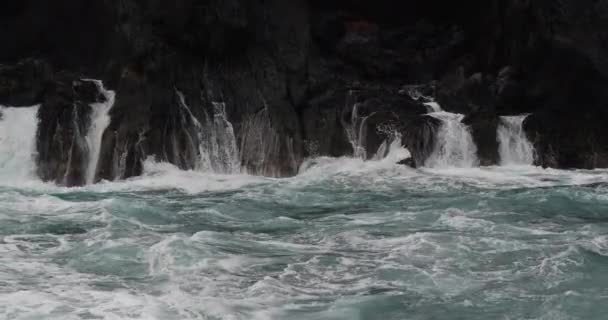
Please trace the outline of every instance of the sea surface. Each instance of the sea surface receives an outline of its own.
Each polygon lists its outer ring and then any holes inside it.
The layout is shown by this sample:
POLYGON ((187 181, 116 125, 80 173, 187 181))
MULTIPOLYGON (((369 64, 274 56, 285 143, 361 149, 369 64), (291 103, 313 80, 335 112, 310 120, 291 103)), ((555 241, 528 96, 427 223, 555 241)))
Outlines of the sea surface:
POLYGON ((242 175, 220 175, 180 171, 170 165, 147 162, 144 176, 128 180, 68 189, 32 180, 0 179, 0 320, 60 319, 355 319, 586 319, 608 319, 608 171, 563 171, 520 166, 455 169, 413 169, 397 165, 390 159, 371 161, 320 158, 308 161, 296 178, 275 179, 242 175))

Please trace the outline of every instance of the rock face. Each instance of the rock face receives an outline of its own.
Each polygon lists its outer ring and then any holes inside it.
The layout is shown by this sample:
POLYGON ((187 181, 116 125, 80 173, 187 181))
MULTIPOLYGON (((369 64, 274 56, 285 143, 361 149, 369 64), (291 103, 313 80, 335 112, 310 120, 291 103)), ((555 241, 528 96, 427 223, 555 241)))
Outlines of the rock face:
POLYGON ((38 174, 44 181, 51 181, 68 186, 77 186, 85 183, 86 168, 89 161, 88 156, 88 147, 85 137, 90 124, 91 104, 103 101, 103 97, 99 93, 95 84, 89 81, 76 80, 73 74, 56 74, 52 82, 46 90, 38 115, 39 121, 37 136, 38 166, 38 174))
POLYGON ((499 116, 531 113, 524 127, 538 150, 538 165, 565 168, 608 167, 608 49, 605 31, 608 26, 608 1, 574 0, 550 1, 468 1, 464 4, 433 0, 422 1, 270 0, 261 2, 232 0, 124 1, 28 0, 0 4, 0 38, 5 45, 0 52, 0 105, 39 105, 38 171, 41 178, 68 185, 84 184, 83 163, 88 161, 82 138, 90 123, 90 104, 104 97, 81 78, 100 79, 117 94, 109 126, 103 136, 96 180, 125 178, 142 174, 142 161, 150 156, 185 169, 208 169, 225 173, 241 166, 251 173, 273 176, 295 175, 304 157, 320 155, 372 157, 384 141, 397 132, 414 157, 407 163, 422 166, 434 146, 434 133, 440 124, 426 115, 426 107, 402 89, 408 85, 434 84, 432 94, 445 110, 466 114, 483 165, 498 164, 496 129, 499 116))

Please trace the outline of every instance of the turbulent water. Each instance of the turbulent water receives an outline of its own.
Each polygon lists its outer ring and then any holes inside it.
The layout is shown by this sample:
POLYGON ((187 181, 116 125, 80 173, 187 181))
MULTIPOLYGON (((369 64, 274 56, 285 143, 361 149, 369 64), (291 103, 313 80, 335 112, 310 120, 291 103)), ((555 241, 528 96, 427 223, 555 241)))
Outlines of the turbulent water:
MULTIPOLYGON (((145 175, 125 181, 105 182, 80 188, 65 188, 40 182, 34 177, 36 107, 28 108, 0 108, 0 319, 162 319, 482 319, 606 319, 608 304, 608 171, 559 171, 519 165, 501 167, 412 169, 395 163, 409 156, 396 135, 379 149, 373 162, 355 158, 317 158, 306 161, 295 178, 275 179, 236 174, 224 175, 179 170, 168 164, 145 162, 145 175)), ((230 131, 220 116, 213 124, 230 131)), ((469 146, 454 144, 445 150, 463 150, 469 146)), ((465 134, 463 126, 445 129, 465 134)), ((461 123, 450 117, 445 122, 461 123)))
POLYGON ((427 167, 442 168, 456 167, 465 168, 475 167, 479 162, 477 158, 477 149, 470 131, 468 127, 462 122, 464 115, 460 114, 443 111, 439 104, 431 100, 430 102, 425 103, 430 112, 428 115, 442 121, 442 123, 437 133, 437 141, 435 149, 425 163, 427 167))
POLYGON ((24 179, 20 185, 0 186, 0 319, 508 319, 606 319, 608 304, 608 172, 544 170, 532 167, 499 167, 464 169, 411 169, 393 164, 393 149, 386 160, 365 162, 357 159, 316 159, 308 161, 297 178, 273 179, 241 175, 218 175, 179 171, 170 165, 147 162, 145 176, 129 180, 68 189, 24 179))
POLYGON ((501 164, 506 165, 532 165, 534 162, 534 148, 531 142, 529 141, 523 128, 523 123, 527 116, 526 114, 522 116, 506 116, 502 117, 497 130, 497 134, 499 145, 499 152, 501 160, 501 164))

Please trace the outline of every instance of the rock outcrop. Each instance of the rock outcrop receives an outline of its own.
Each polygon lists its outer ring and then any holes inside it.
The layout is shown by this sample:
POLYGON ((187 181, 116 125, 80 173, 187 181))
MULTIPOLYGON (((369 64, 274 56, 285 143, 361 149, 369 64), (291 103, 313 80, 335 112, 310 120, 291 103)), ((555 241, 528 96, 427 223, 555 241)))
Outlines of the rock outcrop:
POLYGON ((403 91, 404 86, 432 84, 432 94, 445 110, 466 114, 483 165, 498 164, 496 129, 499 116, 530 113, 524 127, 538 150, 538 165, 563 168, 608 167, 608 49, 605 31, 608 26, 608 1, 574 0, 550 1, 491 0, 448 3, 436 0, 418 1, 272 0, 260 2, 232 0, 124 1, 28 0, 0 4, 0 37, 4 46, 0 53, 0 105, 39 105, 38 172, 42 178, 71 186, 84 183, 82 163, 87 161, 82 139, 89 124, 90 105, 103 97, 81 78, 100 79, 117 94, 109 127, 104 133, 95 180, 127 178, 142 173, 142 161, 150 156, 188 170, 204 167, 221 172, 231 171, 235 160, 250 173, 274 176, 294 175, 304 157, 356 155, 369 159, 391 134, 399 133, 412 153, 411 165, 421 166, 433 149, 438 120, 425 116, 426 107, 403 91))

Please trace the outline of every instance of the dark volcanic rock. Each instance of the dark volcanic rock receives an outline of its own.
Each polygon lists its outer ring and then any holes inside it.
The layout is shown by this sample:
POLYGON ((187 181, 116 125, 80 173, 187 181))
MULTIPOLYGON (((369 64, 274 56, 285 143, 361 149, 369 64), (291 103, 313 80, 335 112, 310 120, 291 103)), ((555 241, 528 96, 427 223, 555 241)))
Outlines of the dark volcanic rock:
POLYGON ((398 89, 376 88, 365 88, 353 89, 348 92, 346 102, 342 114, 342 123, 345 130, 352 130, 356 138, 360 140, 360 144, 366 152, 364 158, 368 159, 374 156, 379 147, 384 141, 388 140, 396 133, 401 133, 410 121, 420 115, 426 112, 426 108, 421 102, 415 101, 408 95, 400 93, 398 89))
POLYGON ((464 118, 463 121, 470 129, 475 143, 477 147, 477 154, 479 159, 480 165, 485 166, 495 165, 500 162, 498 149, 499 149, 497 138, 497 131, 500 119, 495 113, 488 112, 484 113, 474 113, 464 118))
POLYGON ((91 103, 103 102, 103 96, 99 93, 95 84, 90 81, 83 81, 72 74, 64 73, 57 75, 46 91, 38 115, 39 121, 36 146, 37 152, 38 175, 45 181, 51 181, 68 186, 84 185, 86 177, 86 168, 88 161, 88 148, 85 137, 90 124, 91 103))
POLYGON ((126 34, 127 60, 118 80, 117 101, 112 111, 113 121, 103 140, 100 176, 106 179, 123 178, 141 173, 141 161, 149 156, 172 163, 183 169, 194 169, 200 154, 197 146, 200 142, 195 123, 215 123, 216 107, 221 105, 233 126, 243 165, 249 173, 276 176, 292 175, 296 173, 303 154, 303 141, 296 109, 302 102, 307 87, 302 85, 309 39, 305 1, 290 2, 270 1, 261 7, 240 1, 211 1, 199 4, 187 1, 182 3, 134 4, 120 9, 128 19, 130 33, 126 34), (182 105, 176 94, 177 89, 183 94, 186 105, 182 105), (167 26, 161 29, 155 24, 158 20, 167 22, 167 26))
POLYGON ((608 120, 608 115, 604 112, 599 112, 591 110, 577 110, 566 113, 546 112, 531 115, 524 123, 524 127, 528 134, 530 140, 535 146, 537 154, 537 164, 544 167, 565 168, 585 168, 590 169, 599 167, 603 168, 608 167, 608 134, 597 134, 605 131, 608 120))
POLYGON ((0 104, 29 105, 41 103, 39 139, 39 173, 43 178, 73 185, 82 183, 81 165, 87 153, 78 137, 88 125, 89 102, 96 100, 77 82, 80 76, 102 79, 117 95, 110 126, 103 136, 98 178, 108 179, 125 178, 142 173, 142 161, 150 156, 185 169, 195 169, 201 156, 198 145, 206 139, 199 126, 226 130, 230 120, 243 166, 251 173, 278 176, 294 175, 304 157, 314 155, 340 156, 354 153, 348 130, 359 134, 365 158, 370 158, 384 140, 398 131, 413 155, 412 164, 420 167, 433 149, 438 120, 424 116, 425 106, 407 96, 404 86, 433 83, 423 94, 435 97, 445 110, 466 114, 483 164, 497 163, 496 124, 499 115, 533 113, 524 126, 539 151, 539 163, 546 166, 569 167, 607 166, 606 142, 607 126, 608 50, 605 31, 608 27, 608 0, 518 1, 395 1, 297 0, 293 1, 183 0, 178 1, 26 0, 0 4, 0 38, 4 46, 0 53, 0 104), (356 118, 352 116, 354 103, 358 106, 356 118))
POLYGON ((412 161, 408 162, 407 164, 415 168, 424 166, 426 161, 435 149, 436 143, 436 134, 439 128, 442 124, 441 120, 426 115, 422 115, 413 119, 406 124, 402 130, 402 143, 410 152, 412 156, 412 161))

